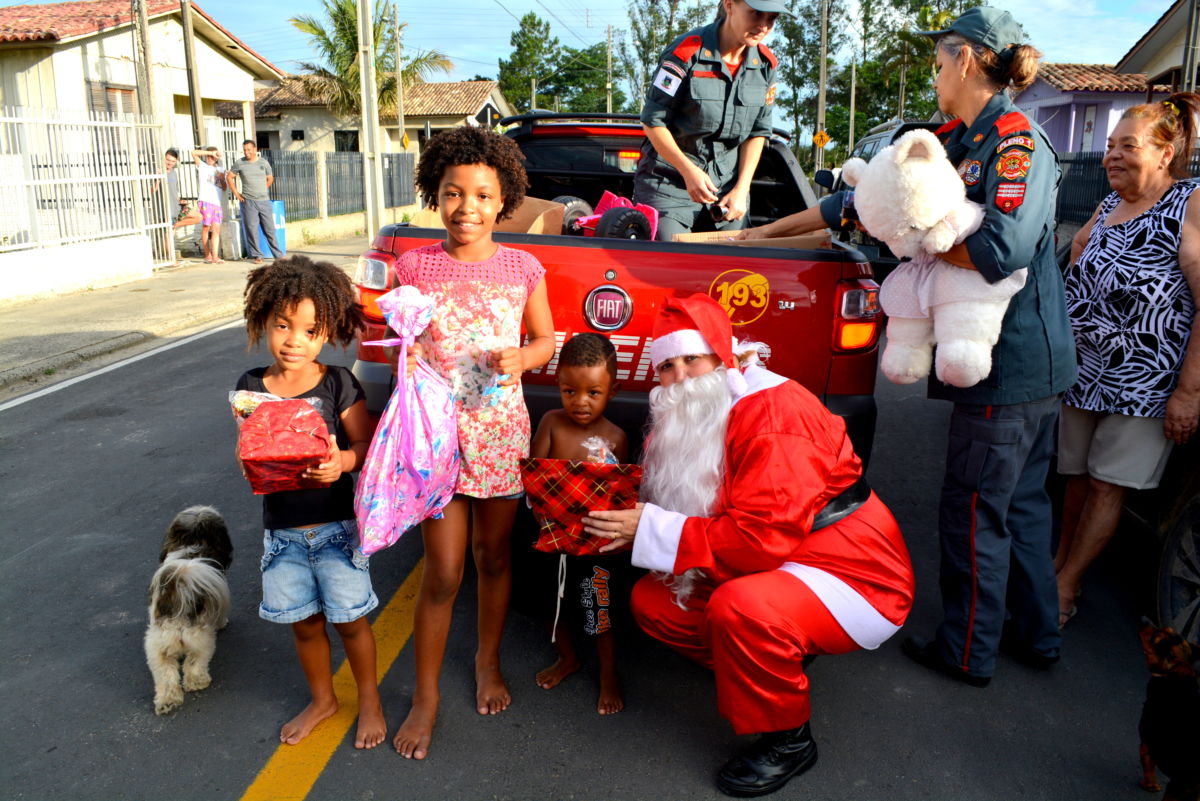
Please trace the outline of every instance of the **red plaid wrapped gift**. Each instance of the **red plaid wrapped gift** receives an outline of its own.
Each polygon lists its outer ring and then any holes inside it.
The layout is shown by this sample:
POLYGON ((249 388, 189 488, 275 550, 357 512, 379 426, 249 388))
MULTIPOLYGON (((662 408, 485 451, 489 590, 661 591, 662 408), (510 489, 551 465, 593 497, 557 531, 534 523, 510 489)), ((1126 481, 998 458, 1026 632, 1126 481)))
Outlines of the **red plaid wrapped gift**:
POLYGON ((321 461, 329 452, 330 436, 325 421, 314 407, 305 399, 285 399, 263 402, 241 423, 238 440, 238 454, 254 494, 266 494, 289 490, 325 487, 329 485, 302 477, 306 468, 321 461))
POLYGON ((539 526, 539 537, 534 547, 539 551, 577 555, 595 555, 609 540, 585 534, 582 519, 590 510, 618 510, 634 508, 637 502, 643 469, 634 464, 607 464, 543 458, 527 458, 520 461, 523 484, 539 526))

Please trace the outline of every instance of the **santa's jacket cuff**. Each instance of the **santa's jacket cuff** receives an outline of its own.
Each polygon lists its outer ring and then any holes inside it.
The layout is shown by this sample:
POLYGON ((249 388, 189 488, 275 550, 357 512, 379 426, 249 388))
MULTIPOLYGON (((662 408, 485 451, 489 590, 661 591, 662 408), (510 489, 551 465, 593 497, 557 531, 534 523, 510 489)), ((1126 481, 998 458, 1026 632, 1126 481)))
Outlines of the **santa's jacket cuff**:
POLYGON ((645 503, 643 508, 633 545, 631 561, 637 567, 669 573, 674 573, 675 564, 683 527, 688 518, 684 514, 666 510, 651 503, 645 503))

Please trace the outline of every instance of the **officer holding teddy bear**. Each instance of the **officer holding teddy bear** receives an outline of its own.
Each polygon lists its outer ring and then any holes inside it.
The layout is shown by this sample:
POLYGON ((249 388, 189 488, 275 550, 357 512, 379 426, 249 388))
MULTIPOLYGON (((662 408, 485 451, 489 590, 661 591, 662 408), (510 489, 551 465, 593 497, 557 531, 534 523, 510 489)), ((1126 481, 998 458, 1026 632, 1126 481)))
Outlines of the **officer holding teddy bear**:
MULTIPOLYGON (((1035 80, 1040 53, 1022 41, 1023 31, 1009 13, 984 5, 967 11, 944 30, 925 32, 935 40, 938 73, 935 84, 940 109, 954 119, 936 132, 965 185, 968 199, 985 206, 982 227, 940 257, 964 269, 974 270, 993 284, 1027 267, 1027 283, 1010 301, 992 357, 992 373, 972 387, 953 387, 930 376, 928 397, 953 401, 948 451, 939 512, 943 620, 932 639, 910 637, 902 650, 917 663, 971 686, 984 687, 990 682, 1001 647, 1016 660, 1038 668, 1050 668, 1059 658, 1058 600, 1051 551, 1051 504, 1044 485, 1054 445, 1060 394, 1075 381, 1076 361, 1061 276, 1054 259, 1054 210, 1060 174, 1057 156, 1041 129, 1014 106, 1005 90, 1019 91, 1035 80)), ((741 234, 740 238, 786 236, 843 224, 845 192, 825 198, 819 206, 741 234)))

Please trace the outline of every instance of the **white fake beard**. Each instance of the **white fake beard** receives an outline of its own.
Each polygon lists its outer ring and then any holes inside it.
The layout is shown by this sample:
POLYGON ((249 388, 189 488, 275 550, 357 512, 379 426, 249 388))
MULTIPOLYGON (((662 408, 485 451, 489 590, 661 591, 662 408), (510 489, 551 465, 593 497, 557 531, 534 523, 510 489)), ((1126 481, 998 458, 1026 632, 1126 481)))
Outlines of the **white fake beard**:
MULTIPOLYGON (((724 470, 725 434, 732 401, 726 381, 726 369, 722 367, 712 372, 665 387, 656 387, 650 392, 651 433, 647 441, 643 460, 644 474, 641 490, 642 499, 667 510, 693 517, 711 516, 724 470)), ((678 576, 663 573, 659 576, 675 591, 675 603, 684 609, 697 581, 703 577, 702 571, 693 568, 678 576)))

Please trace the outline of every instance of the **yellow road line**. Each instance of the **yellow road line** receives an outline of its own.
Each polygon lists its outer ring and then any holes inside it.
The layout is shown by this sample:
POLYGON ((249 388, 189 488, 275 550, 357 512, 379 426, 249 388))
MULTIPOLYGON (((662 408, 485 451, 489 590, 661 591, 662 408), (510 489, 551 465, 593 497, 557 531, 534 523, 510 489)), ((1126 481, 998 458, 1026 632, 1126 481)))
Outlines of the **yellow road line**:
MULTIPOLYGON (((241 798, 241 801, 303 801, 310 791, 357 717, 357 691, 348 662, 343 663, 332 678, 340 708, 335 715, 319 724, 303 741, 295 745, 280 744, 276 751, 241 798)), ((372 624, 377 644, 377 679, 381 682, 412 633, 413 615, 423 564, 423 558, 414 568, 401 586, 372 624)), ((390 747, 387 740, 376 748, 390 747)))

